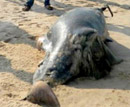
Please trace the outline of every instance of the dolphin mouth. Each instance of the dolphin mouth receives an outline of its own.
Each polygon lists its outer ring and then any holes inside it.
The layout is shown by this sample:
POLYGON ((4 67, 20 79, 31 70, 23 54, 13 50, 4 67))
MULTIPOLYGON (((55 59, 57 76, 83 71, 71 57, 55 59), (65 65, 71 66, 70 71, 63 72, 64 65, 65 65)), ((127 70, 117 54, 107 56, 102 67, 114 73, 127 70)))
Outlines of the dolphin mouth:
POLYGON ((67 56, 62 56, 56 59, 52 66, 53 67, 48 68, 46 72, 44 78, 45 76, 44 81, 48 81, 47 82, 50 86, 54 86, 65 83, 65 82, 71 78, 72 76, 71 72, 70 71, 72 64, 71 56, 65 55, 67 56))
POLYGON ((71 68, 73 64, 72 54, 70 54, 71 52, 68 53, 67 51, 61 52, 60 50, 53 61, 51 58, 52 58, 51 55, 53 54, 48 54, 47 56, 47 53, 43 61, 42 60, 38 66, 38 68, 33 77, 33 83, 34 83, 40 80, 44 81, 51 86, 52 86, 52 87, 57 85, 66 83, 66 81, 70 79, 71 77, 72 79, 73 74, 69 71, 71 71, 71 68))

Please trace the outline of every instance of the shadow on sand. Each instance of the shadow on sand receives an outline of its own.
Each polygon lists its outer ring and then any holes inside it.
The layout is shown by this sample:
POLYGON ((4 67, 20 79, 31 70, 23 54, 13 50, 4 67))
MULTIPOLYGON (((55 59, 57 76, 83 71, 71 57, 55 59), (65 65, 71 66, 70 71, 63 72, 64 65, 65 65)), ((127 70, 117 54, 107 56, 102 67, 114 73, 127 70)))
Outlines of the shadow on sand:
MULTIPOLYGON (((51 3, 53 7, 54 5, 54 10, 50 11, 44 8, 44 0, 37 0, 38 2, 43 3, 43 6, 41 6, 35 3, 34 4, 30 11, 32 11, 38 13, 43 13, 54 16, 60 16, 66 12, 67 11, 73 9, 77 7, 80 7, 78 6, 74 6, 71 4, 65 4, 61 2, 58 2, 54 0, 51 0, 51 3)), ((17 0, 19 1, 11 0, 6 0, 6 1, 14 3, 21 6, 25 6, 23 5, 27 2, 24 0, 17 0)), ((94 5, 95 4, 91 4, 87 3, 89 4, 85 5, 85 7, 93 7, 94 5)))
POLYGON ((84 77, 80 77, 66 84, 70 87, 80 88, 81 90, 81 88, 86 89, 117 89, 126 90, 130 90, 130 72, 129 68, 130 64, 130 49, 125 47, 124 46, 120 44, 115 41, 113 41, 113 42, 109 44, 110 49, 114 52, 115 55, 124 60, 122 61, 124 62, 119 63, 121 64, 114 65, 112 71, 111 69, 110 75, 109 75, 104 78, 97 80, 96 80, 93 78, 84 77))
POLYGON ((9 59, 8 59, 4 56, 0 55, 0 73, 5 72, 6 74, 6 72, 14 74, 17 78, 23 81, 27 82, 32 83, 33 73, 30 73, 22 70, 18 70, 18 71, 14 69, 11 67, 11 63, 9 59), (6 68, 5 66, 6 64, 6 68))
MULTIPOLYGON (((66 4, 58 2, 53 0, 54 1, 51 1, 53 6, 55 6, 59 8, 62 8, 60 9, 54 8, 54 10, 50 11, 44 8, 44 0, 36 0, 39 2, 43 3, 43 6, 37 5, 35 2, 31 10, 29 10, 34 12, 41 13, 46 13, 44 14, 59 16, 63 14, 68 10, 70 10, 76 7, 77 6, 74 6, 70 4, 66 4)), ((25 6, 23 5, 27 2, 25 0, 21 0, 17 1, 13 0, 6 0, 6 1, 14 3, 20 5, 21 6, 25 6)))
POLYGON ((7 42, 5 43, 19 44, 23 44, 21 43, 27 44, 33 47, 36 47, 35 38, 35 37, 29 34, 25 31, 22 29, 21 29, 17 26, 9 22, 0 22, 0 27, 1 25, 0 32, 0 41, 7 42))
MULTIPOLYGON (((22 29, 21 29, 15 25, 9 22, 0 22, 1 29, 0 30, 0 42, 2 42, 2 41, 7 43, 16 44, 26 44, 31 46, 35 48, 36 48, 35 41, 35 40, 31 38, 35 38, 33 36, 29 34, 25 31, 22 29)), ((9 59, 8 59, 4 56, 0 55, 0 71, 4 71, 7 72, 12 73, 17 77, 23 81, 31 83, 32 81, 33 73, 30 73, 22 70, 18 70, 18 71, 14 69, 11 67, 11 63, 9 59)), ((1 45, 0 45, 1 48, 3 46, 1 45)))
POLYGON ((130 9, 130 5, 127 4, 121 5, 117 3, 109 1, 101 0, 87 0, 90 1, 97 2, 102 4, 106 4, 115 6, 125 9, 130 9))
POLYGON ((130 36, 130 27, 121 25, 113 25, 108 23, 109 30, 111 31, 118 32, 124 34, 128 36, 130 36), (109 26, 110 26, 110 27, 109 28, 109 26))

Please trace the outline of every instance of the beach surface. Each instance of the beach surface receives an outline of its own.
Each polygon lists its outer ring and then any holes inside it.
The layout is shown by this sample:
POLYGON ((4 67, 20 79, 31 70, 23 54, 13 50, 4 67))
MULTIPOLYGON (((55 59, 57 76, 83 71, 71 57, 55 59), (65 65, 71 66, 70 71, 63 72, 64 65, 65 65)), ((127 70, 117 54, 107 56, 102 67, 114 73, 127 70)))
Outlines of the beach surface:
POLYGON ((119 64, 114 66, 110 74, 106 77, 99 80, 96 80, 88 78, 78 78, 65 85, 60 85, 52 89, 58 98, 60 103, 61 107, 130 107, 130 0, 55 0, 51 0, 51 3, 54 8, 53 12, 45 9, 43 4, 43 0, 35 0, 35 3, 30 12, 25 12, 21 10, 26 0, 0 0, 0 107, 40 107, 39 105, 31 103, 27 101, 21 101, 28 93, 32 86, 32 81, 33 75, 39 63, 44 57, 44 52, 37 51, 35 37, 41 36, 47 33, 50 28, 61 15, 70 10, 79 7, 101 7, 105 4, 109 4, 114 14, 114 17, 111 16, 108 10, 104 12, 110 36, 114 40, 109 45, 112 51, 119 57, 123 59, 123 62, 119 64))

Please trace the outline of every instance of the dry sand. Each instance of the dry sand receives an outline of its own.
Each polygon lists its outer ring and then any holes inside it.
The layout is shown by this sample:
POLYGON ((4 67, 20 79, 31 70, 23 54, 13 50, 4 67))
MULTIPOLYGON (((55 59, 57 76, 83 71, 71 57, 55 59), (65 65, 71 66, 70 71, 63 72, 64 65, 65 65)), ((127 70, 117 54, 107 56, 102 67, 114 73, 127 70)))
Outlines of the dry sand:
POLYGON ((32 85, 32 77, 35 71, 40 60, 42 60, 44 56, 44 53, 40 52, 36 49, 35 42, 32 38, 35 36, 40 36, 46 33, 52 25, 58 18, 62 14, 71 9, 78 7, 99 7, 106 3, 108 3, 114 13, 114 17, 112 19, 108 11, 105 12, 106 19, 110 35, 114 40, 114 42, 110 44, 111 49, 113 50, 115 54, 125 60, 121 64, 115 65, 110 75, 105 78, 98 80, 94 80, 87 78, 79 78, 66 85, 62 85, 58 86, 53 89, 57 96, 59 100, 62 107, 130 107, 130 0, 55 0, 57 1, 52 0, 51 3, 55 8, 53 11, 49 11, 44 8, 43 4, 43 0, 36 0, 34 5, 31 11, 27 12, 23 12, 22 9, 23 5, 26 0, 0 0, 0 107, 40 107, 39 105, 33 104, 26 101, 21 101, 19 100, 25 97, 32 85))

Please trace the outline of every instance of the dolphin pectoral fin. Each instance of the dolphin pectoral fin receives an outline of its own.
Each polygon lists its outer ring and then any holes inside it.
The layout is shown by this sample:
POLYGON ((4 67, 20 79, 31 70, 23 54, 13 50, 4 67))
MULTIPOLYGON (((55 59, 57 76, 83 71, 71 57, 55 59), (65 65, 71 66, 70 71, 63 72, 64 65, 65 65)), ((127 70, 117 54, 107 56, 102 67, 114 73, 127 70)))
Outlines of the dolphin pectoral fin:
POLYGON ((40 52, 41 50, 46 51, 47 51, 51 50, 52 46, 52 44, 50 40, 48 39, 46 35, 44 36, 42 36, 37 39, 36 46, 40 52))
POLYGON ((38 37, 37 39, 36 46, 39 51, 41 51, 43 42, 44 37, 42 36, 43 37, 38 37))
POLYGON ((104 47, 107 58, 111 65, 113 65, 121 63, 123 60, 114 55, 114 54, 104 43, 104 47))
POLYGON ((45 105, 49 107, 60 107, 60 105, 56 96, 52 90, 46 83, 42 81, 39 81, 35 83, 32 88, 30 92, 27 97, 26 97, 22 100, 28 100, 30 102, 41 105, 45 105))
POLYGON ((106 43, 109 42, 113 42, 113 40, 109 38, 108 38, 107 39, 106 38, 104 42, 106 43))
POLYGON ((29 96, 27 96, 23 98, 19 101, 23 101, 27 100, 27 97, 29 96))

